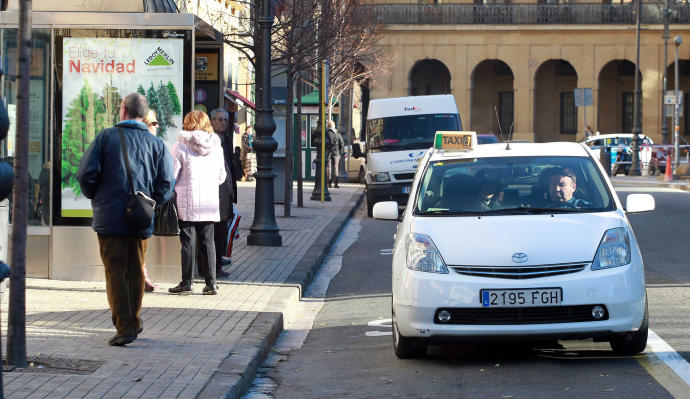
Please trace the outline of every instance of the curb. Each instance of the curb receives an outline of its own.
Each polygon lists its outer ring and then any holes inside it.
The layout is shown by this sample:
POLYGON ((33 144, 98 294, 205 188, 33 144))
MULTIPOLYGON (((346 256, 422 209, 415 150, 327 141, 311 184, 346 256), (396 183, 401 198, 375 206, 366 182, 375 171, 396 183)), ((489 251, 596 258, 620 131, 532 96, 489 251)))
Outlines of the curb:
MULTIPOLYGON (((261 365, 266 359, 270 349, 274 344, 283 330, 283 314, 279 312, 263 312, 258 314, 227 357, 222 361, 217 370, 212 376, 196 398, 201 399, 214 399, 218 398, 235 399, 241 398, 253 381, 261 365)), ((295 294, 278 291, 273 295, 269 301, 275 303, 290 303, 294 300, 299 300, 306 287, 310 284, 319 268, 343 229, 346 221, 350 218, 359 207, 364 196, 363 191, 356 200, 351 209, 341 210, 329 223, 320 236, 310 247, 283 285, 298 288, 295 294)), ((358 196, 354 194, 350 198, 358 196)))
POLYGON ((244 333, 226 359, 222 361, 218 368, 201 391, 196 397, 200 399, 211 399, 224 398, 231 399, 240 398, 250 385, 257 373, 259 367, 267 357, 269 350, 280 334, 283 329, 283 317, 281 312, 270 312, 266 313, 259 313, 244 333))
MULTIPOLYGON (((350 218, 359 207, 365 195, 363 191, 356 200, 354 206, 349 210, 341 210, 337 216, 329 223, 320 236, 312 245, 308 250, 299 263, 288 277, 284 284, 291 286, 296 286, 299 290, 299 299, 303 295, 305 288, 309 286, 313 280, 314 276, 321 266, 325 258, 330 251, 342 230, 346 221, 350 218)), ((353 194, 350 198, 358 196, 353 194)))

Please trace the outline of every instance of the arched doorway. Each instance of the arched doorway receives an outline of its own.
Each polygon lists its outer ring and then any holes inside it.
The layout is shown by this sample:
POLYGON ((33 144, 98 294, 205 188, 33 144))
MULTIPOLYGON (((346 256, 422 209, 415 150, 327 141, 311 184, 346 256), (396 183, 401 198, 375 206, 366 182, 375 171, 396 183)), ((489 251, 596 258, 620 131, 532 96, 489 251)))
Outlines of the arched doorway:
MULTIPOLYGON (((634 114, 635 64, 627 60, 613 60, 604 65, 599 74, 598 83, 598 113, 597 129, 601 134, 612 133, 631 133, 633 128, 634 114)), ((642 74, 640 74, 640 87, 642 87, 642 74)), ((642 110, 640 110, 640 118, 642 115, 642 110)))
MULTIPOLYGON (((687 116, 690 111, 690 104, 688 103, 690 100, 690 60, 679 60, 679 91, 683 91, 682 113, 683 117, 679 117, 679 134, 682 136, 686 136, 690 135, 690 120, 687 116)), ((667 92, 673 92, 675 89, 675 63, 673 62, 668 67, 666 72, 667 80, 667 92)), ((673 108, 671 107, 666 115, 668 119, 667 118, 669 137, 668 142, 673 143, 673 108)), ((681 144, 686 144, 682 141, 681 139, 681 144)))
POLYGON ((510 67, 504 62, 500 60, 484 60, 475 67, 472 73, 472 85, 471 106, 470 129, 480 134, 490 133, 501 139, 510 139, 514 130, 514 76, 510 67))
POLYGON ((425 59, 416 62, 410 71, 409 78, 409 87, 408 92, 410 96, 423 95, 446 94, 451 94, 451 76, 449 70, 441 61, 434 59, 425 59))
POLYGON ((574 99, 574 91, 577 87, 578 76, 574 68, 568 61, 560 59, 553 59, 544 62, 537 70, 535 75, 534 120, 535 142, 566 141, 575 141, 578 130, 577 110, 574 99))

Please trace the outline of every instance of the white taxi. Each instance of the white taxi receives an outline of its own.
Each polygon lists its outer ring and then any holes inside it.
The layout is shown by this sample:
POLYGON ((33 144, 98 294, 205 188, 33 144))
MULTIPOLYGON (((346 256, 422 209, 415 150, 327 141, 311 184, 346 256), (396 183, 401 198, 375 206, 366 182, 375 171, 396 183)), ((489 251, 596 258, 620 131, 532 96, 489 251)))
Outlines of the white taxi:
MULTIPOLYGON (((395 236, 392 264, 392 305, 394 349, 398 358, 424 356, 427 343, 452 339, 522 337, 526 339, 547 338, 567 339, 592 338, 598 341, 609 341, 614 352, 621 354, 635 354, 645 349, 647 338, 648 322, 643 261, 626 214, 654 210, 654 198, 647 194, 629 194, 623 206, 599 162, 586 145, 574 143, 508 143, 477 145, 475 132, 437 132, 434 145, 421 159, 414 180, 411 194, 395 236)), ((399 220, 397 202, 380 202, 374 205, 373 216, 379 219, 399 220)))

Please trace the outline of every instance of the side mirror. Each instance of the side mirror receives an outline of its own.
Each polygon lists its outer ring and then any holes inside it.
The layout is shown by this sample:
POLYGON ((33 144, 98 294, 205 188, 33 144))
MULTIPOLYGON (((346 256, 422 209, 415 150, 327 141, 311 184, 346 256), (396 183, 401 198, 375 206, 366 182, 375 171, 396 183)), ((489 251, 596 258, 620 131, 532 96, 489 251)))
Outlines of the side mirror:
POLYGON ((358 143, 353 143, 352 146, 352 156, 356 159, 363 157, 363 153, 362 153, 360 144, 358 143))
POLYGON ((648 194, 629 194, 626 199, 626 204, 625 209, 627 213, 639 213, 644 212, 651 211, 655 209, 655 201, 652 195, 648 194))
POLYGON ((374 205, 372 214, 374 218, 378 219, 387 220, 398 220, 398 203, 395 201, 382 201, 384 202, 379 202, 374 205))

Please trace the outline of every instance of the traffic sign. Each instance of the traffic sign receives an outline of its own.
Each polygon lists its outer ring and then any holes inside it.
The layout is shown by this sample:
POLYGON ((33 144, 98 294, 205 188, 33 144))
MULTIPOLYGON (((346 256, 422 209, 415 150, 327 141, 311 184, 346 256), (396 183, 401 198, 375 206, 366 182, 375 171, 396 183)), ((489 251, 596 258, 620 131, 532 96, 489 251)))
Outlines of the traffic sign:
POLYGON ((676 96, 674 95, 675 91, 666 91, 664 95, 664 104, 669 105, 673 105, 677 104, 682 105, 683 101, 683 92, 679 90, 678 93, 678 98, 677 96, 678 101, 676 103, 676 96))
POLYGON ((575 104, 577 107, 584 106, 589 106, 593 105, 592 94, 592 88, 578 88, 574 90, 575 104))

